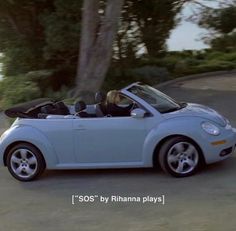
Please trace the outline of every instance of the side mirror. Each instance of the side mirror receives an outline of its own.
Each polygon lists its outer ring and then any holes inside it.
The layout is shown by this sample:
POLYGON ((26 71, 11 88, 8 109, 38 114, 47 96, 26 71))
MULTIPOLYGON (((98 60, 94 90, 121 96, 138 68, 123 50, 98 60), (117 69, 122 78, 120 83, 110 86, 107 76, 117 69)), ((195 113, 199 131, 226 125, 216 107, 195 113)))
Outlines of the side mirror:
POLYGON ((144 118, 144 117, 146 113, 147 112, 142 109, 138 108, 137 108, 131 111, 131 117, 134 118, 144 118))

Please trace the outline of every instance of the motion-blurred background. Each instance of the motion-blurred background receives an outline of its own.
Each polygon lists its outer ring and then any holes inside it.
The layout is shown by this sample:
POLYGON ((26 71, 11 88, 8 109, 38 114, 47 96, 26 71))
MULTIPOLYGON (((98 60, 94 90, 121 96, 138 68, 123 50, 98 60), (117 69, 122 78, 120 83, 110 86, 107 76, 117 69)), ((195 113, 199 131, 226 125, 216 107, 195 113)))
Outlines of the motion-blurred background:
POLYGON ((57 99, 77 98, 83 90, 94 92, 101 88, 104 90, 118 88, 135 81, 142 81, 152 85, 181 76, 220 70, 230 70, 236 68, 236 0, 128 0, 39 0, 0 0, 0 61, 1 65, 0 98, 0 108, 4 109, 14 104, 41 97, 49 97, 57 99))

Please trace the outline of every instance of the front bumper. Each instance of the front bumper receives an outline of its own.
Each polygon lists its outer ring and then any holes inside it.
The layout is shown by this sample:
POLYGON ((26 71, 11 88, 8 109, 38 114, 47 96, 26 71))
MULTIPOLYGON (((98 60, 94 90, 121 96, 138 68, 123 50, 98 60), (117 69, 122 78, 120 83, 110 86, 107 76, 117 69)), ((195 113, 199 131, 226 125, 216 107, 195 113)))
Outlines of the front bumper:
POLYGON ((211 139, 205 139, 205 141, 203 145, 202 144, 203 153, 205 160, 206 163, 208 164, 220 161, 225 159, 229 157, 234 153, 236 142, 236 129, 233 128, 231 129, 221 131, 221 135, 215 137, 211 136, 211 139))

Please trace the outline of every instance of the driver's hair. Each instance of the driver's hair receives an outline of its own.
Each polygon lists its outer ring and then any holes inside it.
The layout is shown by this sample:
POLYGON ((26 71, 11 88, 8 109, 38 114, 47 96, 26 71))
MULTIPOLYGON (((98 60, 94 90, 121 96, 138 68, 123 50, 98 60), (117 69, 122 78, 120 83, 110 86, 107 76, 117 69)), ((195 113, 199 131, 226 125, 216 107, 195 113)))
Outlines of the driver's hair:
POLYGON ((118 101, 119 91, 115 90, 112 90, 108 92, 107 95, 107 100, 106 98, 107 103, 115 104, 119 102, 118 101))

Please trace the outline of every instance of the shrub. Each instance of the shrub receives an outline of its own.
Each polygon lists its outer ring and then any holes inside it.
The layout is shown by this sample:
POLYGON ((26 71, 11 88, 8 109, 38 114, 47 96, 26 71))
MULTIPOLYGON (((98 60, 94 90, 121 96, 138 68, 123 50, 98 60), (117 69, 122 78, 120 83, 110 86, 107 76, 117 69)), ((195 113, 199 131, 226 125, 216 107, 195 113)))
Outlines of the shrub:
POLYGON ((201 73, 215 71, 227 70, 231 70, 235 68, 236 68, 236 64, 235 64, 231 62, 223 61, 219 61, 213 60, 213 61, 206 63, 203 64, 195 67, 196 74, 197 73, 201 73))
POLYGON ((226 61, 232 62, 236 63, 236 52, 232 52, 234 53, 227 53, 223 55, 221 60, 226 61))
POLYGON ((1 97, 1 105, 3 109, 4 109, 13 105, 16 104, 31 100, 40 97, 40 91, 37 85, 26 77, 21 75, 17 76, 4 78, 0 83, 1 97))
POLYGON ((51 89, 47 90, 44 94, 45 97, 60 101, 61 100, 67 99, 68 97, 68 93, 70 90, 68 87, 64 86, 63 86, 60 91, 54 91, 51 89))
POLYGON ((125 86, 134 82, 142 82, 153 85, 162 82, 171 78, 171 76, 167 69, 165 67, 149 66, 144 66, 136 68, 130 69, 125 70, 117 69, 110 70, 106 78, 102 88, 106 91, 112 89, 119 89, 125 86))
POLYGON ((167 69, 163 67, 151 66, 143 66, 143 67, 132 69, 130 71, 131 76, 137 81, 146 82, 144 83, 151 84, 156 84, 164 81, 168 79, 170 79, 170 75, 167 69))
POLYGON ((212 52, 207 54, 206 57, 207 60, 217 60, 222 59, 222 55, 223 57, 225 53, 218 51, 214 51, 212 52))

